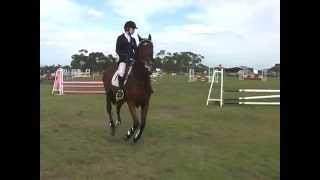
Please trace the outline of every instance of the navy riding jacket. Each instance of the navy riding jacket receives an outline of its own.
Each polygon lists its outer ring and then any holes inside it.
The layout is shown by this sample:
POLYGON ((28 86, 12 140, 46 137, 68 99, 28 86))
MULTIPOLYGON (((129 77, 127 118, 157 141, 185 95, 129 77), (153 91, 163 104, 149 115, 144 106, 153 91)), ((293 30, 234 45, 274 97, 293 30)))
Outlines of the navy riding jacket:
POLYGON ((116 53, 117 53, 119 57, 119 61, 118 64, 121 62, 129 63, 130 61, 130 59, 135 59, 135 55, 137 51, 137 46, 136 41, 132 36, 130 42, 131 43, 129 43, 127 38, 125 37, 124 32, 122 35, 118 36, 116 44, 116 53))

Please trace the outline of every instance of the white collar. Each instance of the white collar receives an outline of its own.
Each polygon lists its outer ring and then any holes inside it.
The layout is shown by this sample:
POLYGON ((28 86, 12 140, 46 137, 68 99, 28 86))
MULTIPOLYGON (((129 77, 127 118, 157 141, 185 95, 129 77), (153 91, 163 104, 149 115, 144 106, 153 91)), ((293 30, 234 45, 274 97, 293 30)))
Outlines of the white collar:
POLYGON ((127 38, 128 42, 130 42, 131 38, 132 37, 128 34, 130 33, 124 32, 125 37, 127 38))

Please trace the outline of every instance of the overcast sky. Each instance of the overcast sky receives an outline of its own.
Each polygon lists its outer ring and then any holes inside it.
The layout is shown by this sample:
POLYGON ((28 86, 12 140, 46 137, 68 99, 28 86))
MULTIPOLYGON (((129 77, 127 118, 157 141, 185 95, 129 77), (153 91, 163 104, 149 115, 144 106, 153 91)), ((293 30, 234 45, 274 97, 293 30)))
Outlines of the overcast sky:
POLYGON ((123 25, 128 19, 136 22, 138 29, 134 36, 139 35, 146 38, 150 32, 154 43, 155 53, 162 49, 172 52, 191 51, 205 56, 203 63, 210 66, 221 64, 227 67, 244 65, 256 68, 267 68, 272 66, 276 63, 280 63, 280 0, 41 0, 40 11, 40 29, 41 65, 47 65, 58 64, 69 65, 71 61, 71 55, 84 48, 90 52, 97 51, 107 54, 115 54, 115 45, 117 36, 123 32, 123 25))

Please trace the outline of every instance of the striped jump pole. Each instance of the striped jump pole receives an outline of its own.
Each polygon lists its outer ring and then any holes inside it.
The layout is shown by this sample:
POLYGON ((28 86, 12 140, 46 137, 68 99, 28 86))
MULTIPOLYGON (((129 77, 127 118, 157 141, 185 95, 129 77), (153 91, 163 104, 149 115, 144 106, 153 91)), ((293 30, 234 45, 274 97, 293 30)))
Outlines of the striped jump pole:
POLYGON ((57 90, 59 92, 58 95, 73 94, 105 94, 104 86, 102 81, 64 81, 63 78, 63 71, 59 70, 61 71, 57 71, 55 79, 54 84, 52 91, 52 95, 53 93, 54 95, 57 90))
POLYGON ((102 81, 64 81, 63 86, 64 89, 63 90, 64 94, 105 94, 104 86, 102 81))

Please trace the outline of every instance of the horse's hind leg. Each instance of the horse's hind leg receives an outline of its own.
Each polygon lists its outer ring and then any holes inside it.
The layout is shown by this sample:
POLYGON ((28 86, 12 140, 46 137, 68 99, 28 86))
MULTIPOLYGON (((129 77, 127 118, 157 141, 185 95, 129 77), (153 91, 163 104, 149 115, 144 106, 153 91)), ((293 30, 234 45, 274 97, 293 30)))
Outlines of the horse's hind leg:
POLYGON ((111 135, 114 136, 115 134, 115 126, 112 115, 112 110, 111 97, 110 93, 106 93, 106 104, 107 112, 109 117, 109 121, 108 126, 109 126, 111 131, 111 135))
POLYGON ((139 129, 138 128, 137 132, 134 137, 133 142, 136 143, 140 138, 144 130, 146 121, 147 114, 149 106, 148 102, 147 104, 143 105, 141 108, 141 123, 139 129))
POLYGON ((126 140, 130 139, 131 136, 132 138, 132 136, 137 128, 138 128, 139 124, 138 118, 137 116, 136 109, 134 103, 129 102, 127 103, 133 120, 133 127, 129 128, 129 129, 125 137, 125 141, 126 140))

